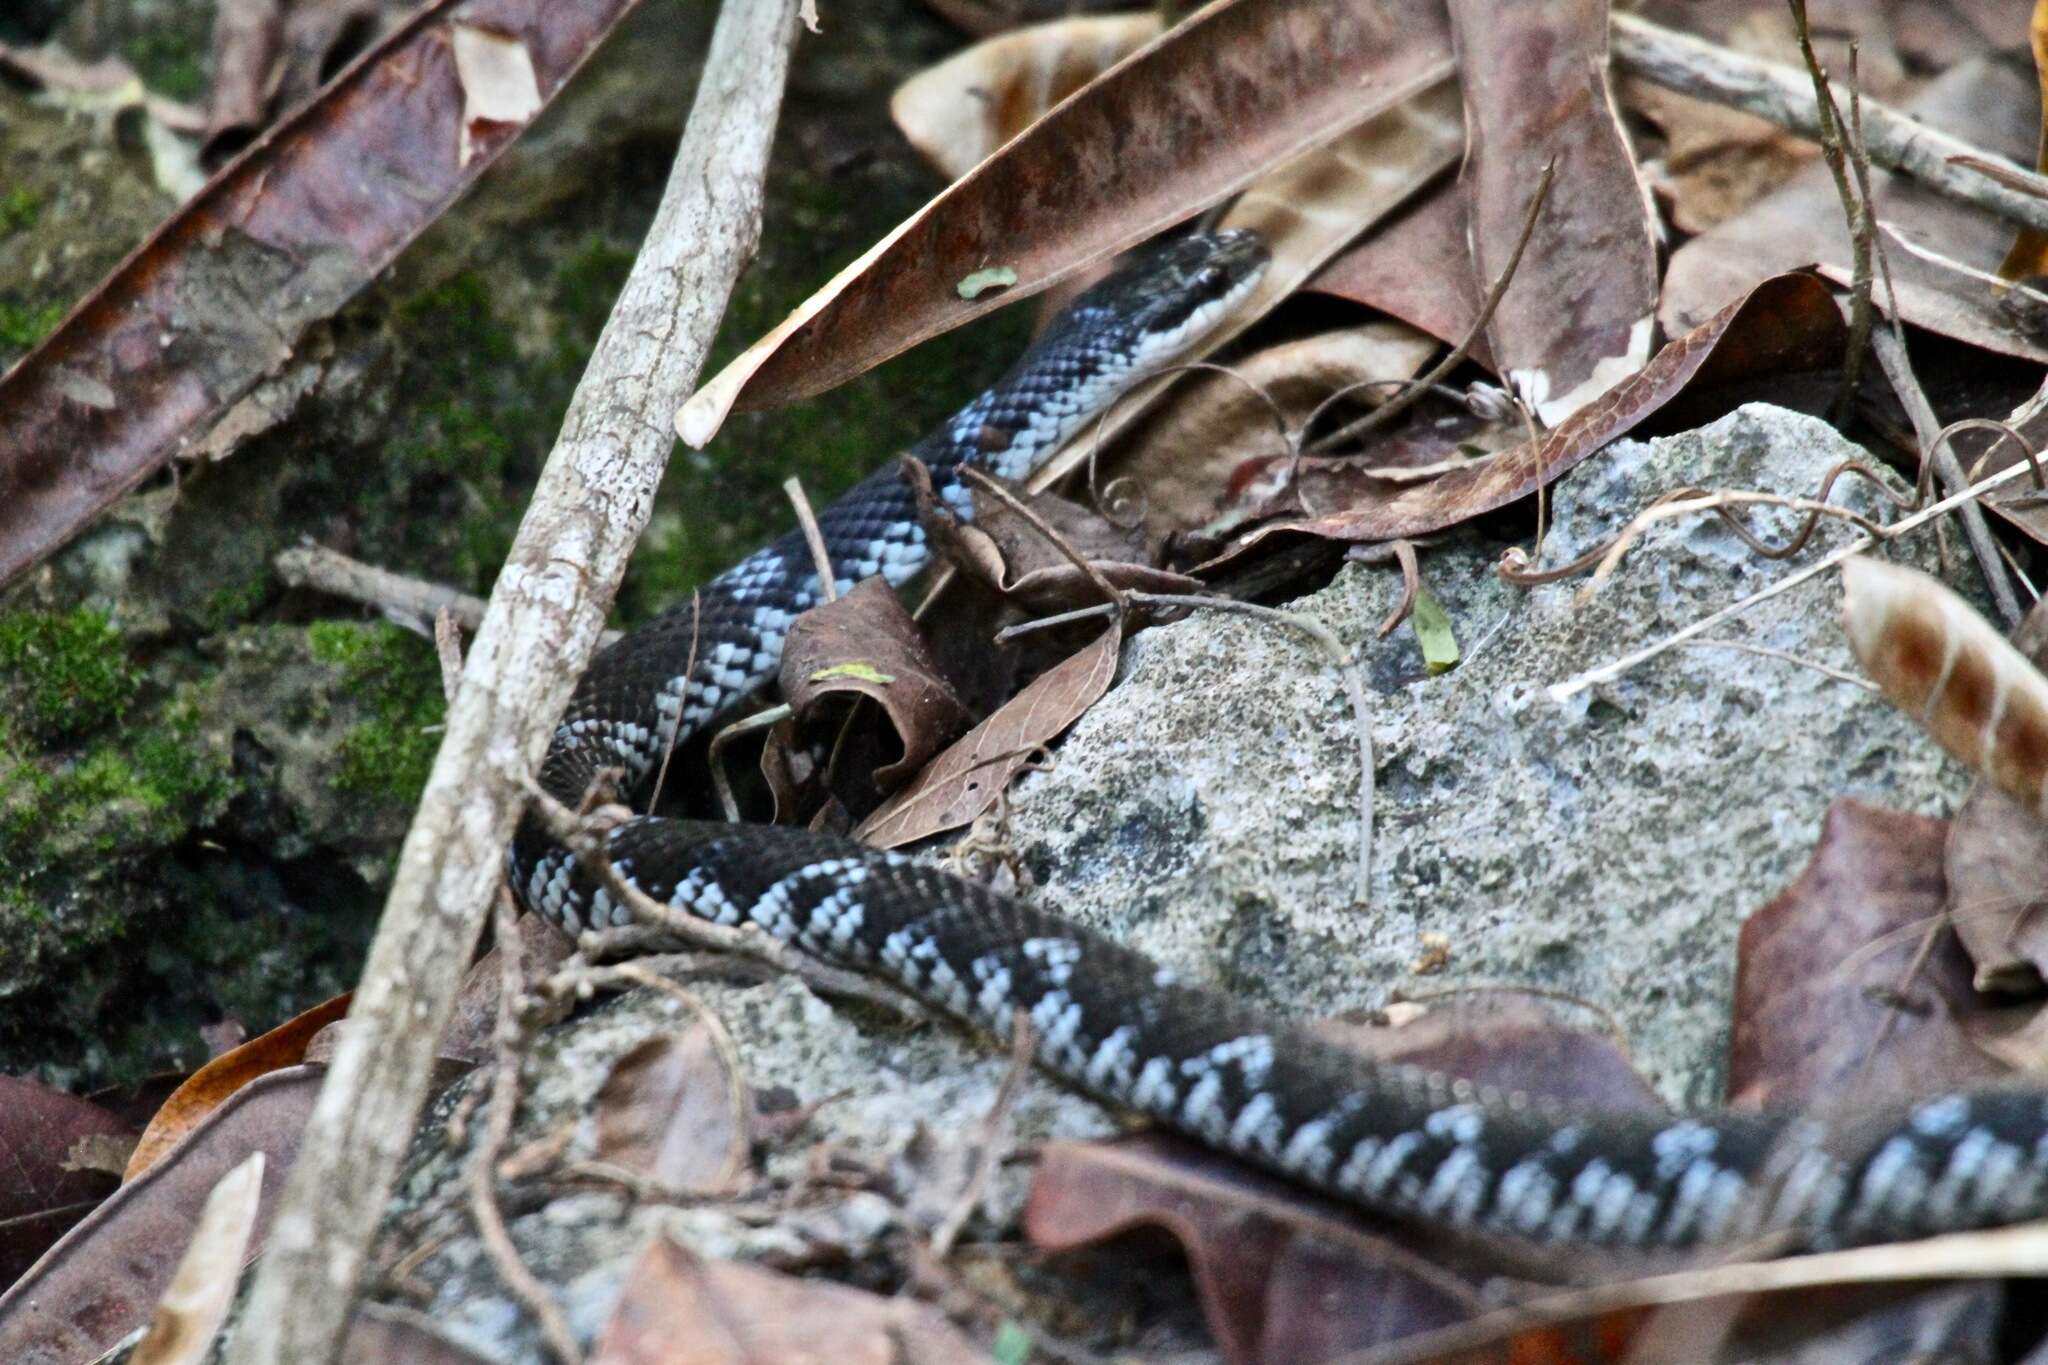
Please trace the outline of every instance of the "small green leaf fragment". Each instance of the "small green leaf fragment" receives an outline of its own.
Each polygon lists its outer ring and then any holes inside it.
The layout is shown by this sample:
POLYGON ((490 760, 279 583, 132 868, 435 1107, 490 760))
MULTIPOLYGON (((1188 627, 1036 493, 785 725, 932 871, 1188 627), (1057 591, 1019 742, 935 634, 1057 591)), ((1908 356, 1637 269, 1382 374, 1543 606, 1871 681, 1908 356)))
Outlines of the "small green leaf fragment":
POLYGON ((871 664, 861 661, 852 661, 824 668, 810 675, 807 681, 816 684, 843 678, 880 685, 889 685, 895 681, 895 676, 881 672, 871 664))
POLYGON ((1007 266, 998 266, 973 272, 961 279, 956 287, 958 293, 963 300, 973 300, 983 293, 993 290, 1006 289, 1015 285, 1018 278, 1014 269, 1007 266))
POLYGON ((1411 620, 1422 652, 1427 674, 1436 675, 1454 668, 1460 660, 1460 649, 1450 621, 1442 607, 1426 589, 1418 589, 1413 607, 1411 620))
POLYGON ((1028 1334, 1016 1321, 1006 1320, 999 1327, 991 1344, 990 1353, 995 1365, 1025 1365, 1031 1356, 1032 1344, 1028 1334))

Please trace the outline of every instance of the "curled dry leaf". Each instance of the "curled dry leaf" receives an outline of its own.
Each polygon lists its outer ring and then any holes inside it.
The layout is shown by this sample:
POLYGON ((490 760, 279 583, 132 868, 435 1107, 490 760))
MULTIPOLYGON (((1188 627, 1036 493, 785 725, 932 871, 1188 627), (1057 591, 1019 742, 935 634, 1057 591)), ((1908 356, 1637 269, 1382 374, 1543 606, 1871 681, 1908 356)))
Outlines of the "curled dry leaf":
POLYGON ((145 1129, 130 1158, 123 1179, 132 1181, 153 1165, 232 1095, 264 1074, 301 1064, 313 1037, 330 1024, 345 1017, 353 996, 345 993, 313 1007, 277 1027, 210 1060, 182 1083, 164 1102, 145 1129))
POLYGON ((594 1106, 597 1159, 641 1173, 672 1189, 708 1194, 730 1191, 747 1167, 749 1099, 730 1040, 713 1016, 705 1015, 679 1033, 654 1035, 616 1060, 599 1093, 594 1106))
POLYGON ((863 820, 853 837, 877 848, 894 848, 967 823, 994 804, 1010 780, 1041 747, 1051 742, 1101 696, 1114 676, 1120 649, 1120 626, 1113 622, 1089 646, 1047 671, 927 765, 915 780, 863 820))
POLYGON ((1954 1088, 2003 1072, 1970 1041, 1968 1026, 1979 1009, 1971 988, 1969 963, 1942 923, 1945 822, 1842 799, 1830 806, 1811 860, 1791 886, 1745 921, 1739 937, 1727 1084, 1730 1103, 1756 1107, 1829 1107, 1854 1097, 1879 1101, 1911 1086, 1912 1078, 1936 1076, 1954 1088), (1918 957, 1930 934, 1936 936, 1923 961, 1918 957))
POLYGON ((1213 204, 1271 168, 1435 87, 1449 71, 1448 37, 1440 8, 1427 0, 1372 0, 1335 6, 1320 0, 1221 0, 1205 7, 1064 101, 893 231, 692 395, 677 414, 677 432, 692 447, 708 442, 730 410, 790 402, 823 391, 929 337, 1034 293, 1213 204), (1018 283, 999 294, 963 301, 954 289, 957 280, 995 263, 1015 269, 1018 283))
POLYGON ((203 1203, 188 1246, 158 1302, 148 1328, 130 1356, 131 1365, 198 1365, 207 1355, 224 1321, 249 1252, 260 1203, 265 1157, 259 1149, 221 1177, 203 1203))
POLYGON ((1892 703, 1921 724, 1944 749, 1979 772, 2038 817, 2048 816, 2048 678, 1961 598, 1927 574, 1860 555, 1842 564, 1844 629, 1859 663, 1892 703))
POLYGON ((895 91, 889 108, 893 120, 916 150, 948 179, 958 179, 1044 113, 1163 31, 1158 12, 1134 14, 1070 17, 1010 32, 985 40, 913 76, 895 91))
POLYGON ((492 135, 520 129, 544 106, 530 48, 519 37, 458 21, 449 24, 457 75, 465 94, 458 148, 458 164, 466 167, 492 135))
POLYGON ((780 691, 799 719, 813 712, 827 697, 868 697, 881 706, 902 744, 902 758, 874 770, 873 779, 884 791, 920 767, 969 726, 971 718, 942 675, 923 636, 896 593, 879 577, 860 582, 850 593, 805 612, 791 624, 780 672, 780 691))
POLYGON ((1555 189, 1543 206, 1513 280, 1488 324, 1489 348, 1511 385, 1546 425, 1555 426, 1645 367, 1653 349, 1658 293, 1656 224, 1607 83, 1607 3, 1601 0, 1502 7, 1487 0, 1450 0, 1451 25, 1465 102, 1468 151, 1463 170, 1476 275, 1489 283, 1505 269, 1527 218, 1535 169, 1555 165, 1555 189))
POLYGON ((94 1359, 147 1322, 186 1247, 200 1209, 223 1175, 255 1152, 264 1152, 263 1191, 252 1242, 260 1246, 277 1193, 288 1175, 324 1074, 322 1067, 295 1067, 269 1074, 242 1088, 160 1161, 136 1179, 124 1185, 69 1232, 0 1297, 0 1361, 78 1361, 94 1359))
MULTIPOLYGON (((513 139, 516 124, 468 120, 447 21, 458 0, 436 0, 422 6, 308 104, 270 130, 208 184, 101 284, 43 343, 0 378, 0 583, 36 562, 193 440, 287 358, 312 324, 331 316, 430 224, 513 139), (404 166, 403 176, 361 174, 364 166, 404 166)), ((633 3, 613 0, 570 6, 535 0, 503 0, 491 6, 492 31, 533 53, 535 85, 543 99, 551 99, 633 3)))
POLYGON ((830 1361, 858 1365, 980 1365, 988 1358, 934 1310, 905 1298, 888 1298, 830 1282, 792 1277, 743 1263, 704 1259, 657 1235, 627 1273, 621 1293, 590 1357, 591 1365, 662 1365, 685 1360, 691 1365, 767 1365, 771 1362, 830 1361))

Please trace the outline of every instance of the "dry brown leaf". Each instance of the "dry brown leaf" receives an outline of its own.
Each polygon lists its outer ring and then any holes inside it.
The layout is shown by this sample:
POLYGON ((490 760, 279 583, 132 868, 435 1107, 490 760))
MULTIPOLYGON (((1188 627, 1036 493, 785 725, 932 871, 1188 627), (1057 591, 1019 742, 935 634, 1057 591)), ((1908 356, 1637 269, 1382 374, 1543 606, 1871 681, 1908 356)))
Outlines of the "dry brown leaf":
POLYGON ((930 762, 914 781, 867 817, 854 832, 856 840, 878 848, 893 848, 969 822, 993 804, 1012 778, 1041 747, 1051 742, 1101 696, 1113 678, 1120 651, 1120 626, 1112 624, 1084 649, 1041 675, 1009 702, 930 762))
POLYGON ((158 1303, 147 1331, 130 1356, 131 1365, 195 1365, 206 1357, 226 1317, 248 1255, 260 1205, 265 1157, 259 1149, 221 1177, 202 1204, 188 1247, 158 1303))
MULTIPOLYGON (((1660 315, 1667 331, 1681 331, 1743 292, 1765 274, 1821 262, 1824 275, 1845 286, 1850 278, 1850 241, 1833 180, 1824 165, 1812 165, 1732 219, 1689 241, 1673 253, 1666 269, 1660 315)), ((1984 282, 1934 263, 1886 238, 1882 241, 1904 321, 1981 348, 2035 361, 2048 361, 2048 343, 2018 328, 1984 282)), ((1998 61, 1973 61, 1946 72, 1906 107, 1922 122, 2020 162, 2031 156, 2038 136, 2032 85, 1998 61)), ((1917 245, 1980 272, 1995 270, 2012 235, 2002 221, 1874 167, 1870 174, 1875 216, 1917 245)), ((1880 281, 1873 298, 1889 312, 1892 296, 1880 281)))
POLYGON ((1555 426, 1643 368, 1653 351, 1658 293, 1656 223, 1642 192, 1630 146, 1607 85, 1607 5, 1604 0, 1504 6, 1485 0, 1451 0, 1452 30, 1465 102, 1468 150, 1463 173, 1476 275, 1489 283, 1503 272, 1524 229, 1535 171, 1554 164, 1554 184, 1511 283, 1488 325, 1489 349, 1510 384, 1546 425, 1555 426))
POLYGON ((1162 32, 1161 15, 1149 11, 1135 14, 1069 17, 1002 34, 974 45, 908 79, 892 96, 890 110, 893 120, 915 149, 948 179, 958 179, 1059 102, 1162 32))
MULTIPOLYGON (((1308 282, 1307 288, 1376 309, 1412 325, 1452 346, 1470 336, 1480 310, 1484 285, 1476 279, 1471 261, 1464 194, 1457 184, 1440 185, 1340 255, 1308 282)), ((1469 355, 1474 362, 1490 370, 1495 368, 1483 333, 1474 338, 1469 355)))
POLYGON ((1417 373, 1439 347, 1434 339, 1401 322, 1378 320, 1269 347, 1230 366, 1229 373, 1201 372, 1188 376, 1179 390, 1131 436, 1127 453, 1110 464, 1115 477, 1131 481, 1148 531, 1156 536, 1195 529, 1219 535, 1264 501, 1286 475, 1292 451, 1289 437, 1296 437, 1316 406, 1341 389, 1379 380, 1353 395, 1361 406, 1377 405, 1417 373))
POLYGON ((145 1324, 186 1247, 199 1209, 222 1176, 257 1150, 265 1153, 264 1193, 253 1238, 259 1245, 277 1192, 288 1175, 324 1074, 322 1068, 307 1066, 273 1072, 242 1088, 203 1121, 192 1134, 137 1179, 125 1184, 70 1231, 0 1297, 0 1361, 90 1361, 145 1324))
POLYGON ((1200 1292, 1205 1316, 1224 1358, 1234 1365, 1282 1365, 1325 1360, 1471 1317, 1483 1302, 1470 1285, 1370 1230, 1366 1220, 1194 1145, 1155 1134, 1110 1142, 1053 1141, 1041 1156, 1024 1214, 1025 1232, 1036 1247, 1057 1251, 1089 1246, 1137 1227, 1161 1227, 1181 1243, 1200 1292))
POLYGON ((1740 932, 1728 1073, 1729 1100, 1748 1107, 1788 1109, 1890 1099, 1917 1077, 1937 1076, 1954 1089, 2003 1072, 1974 1046, 1966 1026, 1977 1009, 1967 960, 1942 923, 1945 822, 1844 799, 1831 805, 1811 860, 1791 886, 1748 918, 1740 932), (1916 956, 1929 934, 1937 936, 1923 962, 1916 956))
POLYGON ((1335 507, 1314 517, 1279 522, 1252 532, 1232 552, 1238 554, 1274 532, 1302 532, 1336 539, 1378 541, 1425 535, 1505 505, 1558 477, 1695 385, 1705 390, 1748 376, 1816 368, 1838 359, 1846 330, 1827 287, 1808 274, 1776 276, 1686 335, 1667 344, 1647 367, 1531 445, 1526 442, 1483 463, 1448 472, 1427 483, 1406 486, 1362 479, 1357 490, 1339 497, 1337 488, 1319 492, 1319 507, 1335 507))
POLYGON ((190 1076, 166 1100, 145 1129, 130 1158, 123 1179, 130 1182, 143 1173, 237 1091, 264 1074, 301 1064, 311 1039, 330 1023, 346 1017, 352 996, 345 993, 313 1007, 261 1035, 209 1061, 190 1076))
POLYGON ((901 758, 873 770, 873 780, 883 791, 919 768, 970 725, 971 716, 944 679, 923 636, 896 593, 879 577, 860 582, 850 593, 803 613, 790 625, 780 672, 780 691, 798 718, 809 716, 826 698, 867 697, 881 706, 902 745, 901 758))
POLYGON ((90 1157, 96 1142, 133 1145, 134 1131, 121 1117, 96 1103, 25 1079, 0 1076, 0 1152, 6 1155, 0 1178, 0 1284, 12 1282, 70 1227, 79 1221, 114 1188, 121 1165, 106 1168, 90 1157))
POLYGON ((464 103, 458 140, 458 165, 467 166, 477 153, 478 144, 493 135, 517 131, 539 112, 544 103, 530 48, 522 39, 458 20, 449 25, 457 76, 463 92, 464 103))
POLYGON ((672 1189, 713 1195, 731 1190, 749 1163, 748 1120, 750 1105, 731 1042, 714 1018, 706 1016, 678 1033, 652 1036, 616 1060, 595 1101, 596 1155, 601 1161, 639 1172, 672 1189))
POLYGON ((621 1293, 591 1355, 589 1365, 794 1365, 829 1361, 837 1365, 985 1365, 987 1358, 933 1309, 906 1298, 886 1298, 840 1284, 782 1275, 753 1265, 702 1258, 657 1235, 628 1272, 621 1293))
POLYGON ((2048 824, 1991 784, 1979 781, 1953 818, 1946 850, 1947 909, 1958 938, 1973 964, 1973 984, 1979 992, 2034 995, 2041 993, 2048 965, 2048 824))
POLYGON ((2038 817, 2048 816, 2048 680, 2009 641, 1945 585, 1918 571, 1860 555, 1842 564, 1844 629, 1859 663, 1892 703, 1920 723, 1944 749, 1979 772, 2038 817))
MULTIPOLYGON (((39 346, 0 376, 0 582, 33 565, 190 444, 293 354, 315 324, 331 317, 443 211, 514 138, 513 123, 467 120, 447 26, 453 12, 475 13, 465 0, 430 0, 211 180, 81 302, 39 346), (467 144, 470 159, 458 165, 458 146, 467 144)), ((591 0, 572 6, 533 0, 496 0, 489 8, 494 31, 516 35, 535 58, 537 88, 551 99, 632 5, 631 0, 591 0)))
POLYGON ((1196 213, 1308 148, 1313 148, 1439 84, 1449 70, 1448 38, 1440 8, 1428 0, 1369 0, 1337 6, 1321 0, 1221 0, 1200 10, 1058 106, 883 239, 692 395, 676 415, 677 432, 693 447, 709 441, 731 409, 785 403, 823 391, 914 345, 1007 302, 1014 302, 1196 213), (965 301, 954 286, 971 273, 1000 265, 1016 272, 1013 287, 965 301))

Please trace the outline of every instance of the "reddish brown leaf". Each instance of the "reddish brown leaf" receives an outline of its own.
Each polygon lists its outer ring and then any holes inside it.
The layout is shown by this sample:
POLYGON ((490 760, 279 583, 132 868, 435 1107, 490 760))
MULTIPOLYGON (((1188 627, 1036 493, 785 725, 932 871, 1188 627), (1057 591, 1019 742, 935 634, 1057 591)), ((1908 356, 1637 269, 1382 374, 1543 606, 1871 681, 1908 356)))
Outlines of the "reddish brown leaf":
POLYGON ((283 16, 280 0, 223 0, 215 14, 213 30, 213 80, 205 139, 210 152, 235 149, 266 124, 275 62, 283 34, 283 16))
POLYGON ((5 1155, 5 1177, 0 1182, 0 1284, 12 1283, 52 1243, 114 1189, 114 1174, 73 1160, 72 1153, 86 1138, 133 1140, 133 1130, 125 1121, 97 1104, 27 1080, 0 1076, 0 1153, 5 1155))
POLYGON ((782 694, 800 719, 815 713, 827 698, 867 697, 881 706, 902 745, 902 758, 874 770, 873 780, 884 791, 920 768, 967 727, 972 719, 943 677, 922 634, 897 595, 881 578, 870 578, 836 600, 803 613, 790 626, 779 678, 782 694))
POLYGON ((260 1246, 277 1192, 287 1176, 325 1071, 319 1067, 298 1067, 272 1073, 243 1088, 205 1119, 184 1141, 137 1179, 125 1184, 61 1239, 0 1298, 0 1360, 91 1360, 148 1320, 186 1247, 201 1206, 222 1176, 257 1150, 266 1154, 262 1199, 252 1241, 260 1246))
MULTIPOLYGON (((1484 287, 1474 275, 1468 243, 1465 197, 1459 185, 1441 185, 1329 264, 1306 287, 1383 311, 1453 346, 1466 338, 1478 316, 1484 287)), ((1471 359, 1489 369, 1496 369, 1483 334, 1475 339, 1471 359)))
POLYGON ((791 1365, 801 1362, 831 1362, 835 1365, 983 1365, 987 1357, 934 1310, 904 1298, 887 1298, 835 1283, 790 1277, 750 1265, 703 1259, 658 1235, 629 1271, 621 1294, 590 1358, 592 1365, 791 1365))
POLYGON ((1607 83, 1607 5, 1604 0, 1503 6, 1484 0, 1453 0, 1448 8, 1465 102, 1468 152, 1463 171, 1476 278, 1490 283, 1505 270, 1528 217, 1536 170, 1552 163, 1556 178, 1511 283, 1488 325, 1489 348, 1511 385, 1545 424, 1553 427, 1642 369, 1652 354, 1658 293, 1656 230, 1607 83))
POLYGON ((1981 779, 1953 818, 1946 851, 1947 909, 1959 941, 1973 964, 1973 984, 1979 992, 2034 995, 2041 993, 2048 969, 2048 824, 1981 779))
POLYGON ((232 1095, 262 1075, 301 1064, 311 1039, 329 1024, 346 1016, 352 996, 345 993, 313 1007, 260 1036, 209 1061, 181 1084, 166 1100, 145 1129, 130 1158, 123 1180, 133 1181, 181 1141, 232 1095))
POLYGON ((0 380, 0 583, 39 560, 193 439, 286 358, 306 328, 336 311, 453 201, 519 132, 513 123, 468 121, 449 25, 451 13, 519 43, 530 54, 540 96, 551 98, 636 0, 599 0, 572 6, 529 0, 434 0, 343 73, 320 98, 270 130, 137 250, 40 345, 0 380))
POLYGON ((994 803, 1010 780, 1039 748, 1058 736, 1105 691, 1115 672, 1120 643, 1119 627, 1111 625, 1086 648, 1040 676, 1013 699, 930 762, 909 786, 898 792, 863 821, 853 837, 876 848, 893 848, 969 822, 994 803))
POLYGON ((1214 203, 1265 171, 1433 86, 1448 71, 1448 40, 1440 7, 1418 0, 1329 5, 1322 0, 1227 0, 1204 8, 1054 109, 884 239, 693 395, 678 414, 677 431, 693 446, 708 442, 735 403, 750 408, 788 402, 823 391, 908 348, 1004 303, 1019 300, 1214 203), (955 286, 975 271, 1000 266, 1015 270, 1015 285, 965 301, 955 286))
POLYGON ((1752 375, 1816 368, 1838 357, 1846 333, 1828 288, 1808 274, 1774 276, 1684 336, 1666 345, 1648 366, 1544 436, 1533 451, 1525 444, 1468 470, 1455 470, 1424 484, 1391 487, 1381 481, 1359 488, 1354 502, 1338 511, 1263 528, 1248 543, 1280 529, 1349 540, 1392 540, 1439 530, 1509 503, 1548 483, 1639 423, 1691 387, 1707 388, 1752 375))
POLYGON ((1785 891, 1750 917, 1740 932, 1728 1078, 1730 1102, 1759 1107, 1834 1106, 1853 1093, 1875 1098, 1929 1076, 1953 1089, 2002 1072, 1970 1042, 1963 1023, 1976 1007, 1967 958, 1940 920, 1946 892, 1941 862, 1947 822, 1893 811, 1844 798, 1831 805, 1811 862, 1785 891), (1930 933, 1935 941, 1917 971, 1909 970, 1930 933))
POLYGON ((644 1174, 671 1188, 710 1194, 729 1190, 747 1166, 749 1101, 729 1041, 717 1025, 700 1020, 678 1033, 653 1036, 616 1060, 594 1103, 597 1159, 644 1174))
MULTIPOLYGON (((442 1063, 472 1067, 491 1057, 499 1002, 501 954, 496 946, 471 966, 457 994, 450 1021, 437 1051, 442 1063)), ((575 951, 570 938, 538 914, 522 914, 518 919, 521 959, 527 981, 545 978, 575 951)))
POLYGON ((1044 1148, 1023 1217, 1026 1234, 1036 1246, 1055 1251, 1086 1247, 1138 1227, 1162 1227, 1182 1245, 1198 1287, 1208 1323, 1225 1358, 1237 1365, 1322 1360, 1463 1320, 1478 1311, 1481 1301, 1470 1285, 1366 1229, 1366 1222, 1277 1181, 1177 1139, 1146 1135, 1107 1143, 1055 1142, 1044 1148))

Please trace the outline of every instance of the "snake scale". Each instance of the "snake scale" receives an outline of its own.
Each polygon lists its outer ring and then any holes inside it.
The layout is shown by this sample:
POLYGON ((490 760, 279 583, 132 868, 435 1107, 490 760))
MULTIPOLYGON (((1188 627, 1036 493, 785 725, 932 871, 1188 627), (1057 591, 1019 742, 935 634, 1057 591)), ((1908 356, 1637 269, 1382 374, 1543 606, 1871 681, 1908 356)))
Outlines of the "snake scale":
MULTIPOLYGON (((653 899, 726 926, 749 922, 808 953, 887 978, 933 1006, 1004 1037, 1021 1009, 1033 1023, 1038 1063, 1088 1094, 1369 1211, 1540 1242, 1672 1249, 1775 1234, 1785 1246, 1833 1247, 2014 1222, 2048 1213, 2048 1095, 2016 1088, 1950 1093, 1821 1121, 1811 1116, 1725 1111, 1689 1117, 1596 1110, 1486 1089, 1444 1074, 1375 1062, 1167 972, 1136 952, 1062 917, 891 853, 808 831, 634 816, 606 834, 616 872, 653 899)), ((941 497, 963 518, 974 512, 957 472, 969 464, 1018 480, 1131 385, 1188 355, 1253 287, 1267 265, 1265 248, 1247 232, 1190 233, 1156 247, 1076 299, 1002 379, 916 446, 941 497)), ((821 597, 812 554, 794 531, 600 654, 580 683, 543 763, 542 788, 573 806, 602 772, 624 770, 628 792, 644 788, 669 746, 728 712, 773 679, 790 620, 821 597)), ((872 475, 818 517, 840 593, 877 573, 897 586, 928 559, 911 492, 891 468, 872 475)), ((514 840, 511 880, 524 903, 570 931, 628 922, 628 913, 530 818, 514 840)))

